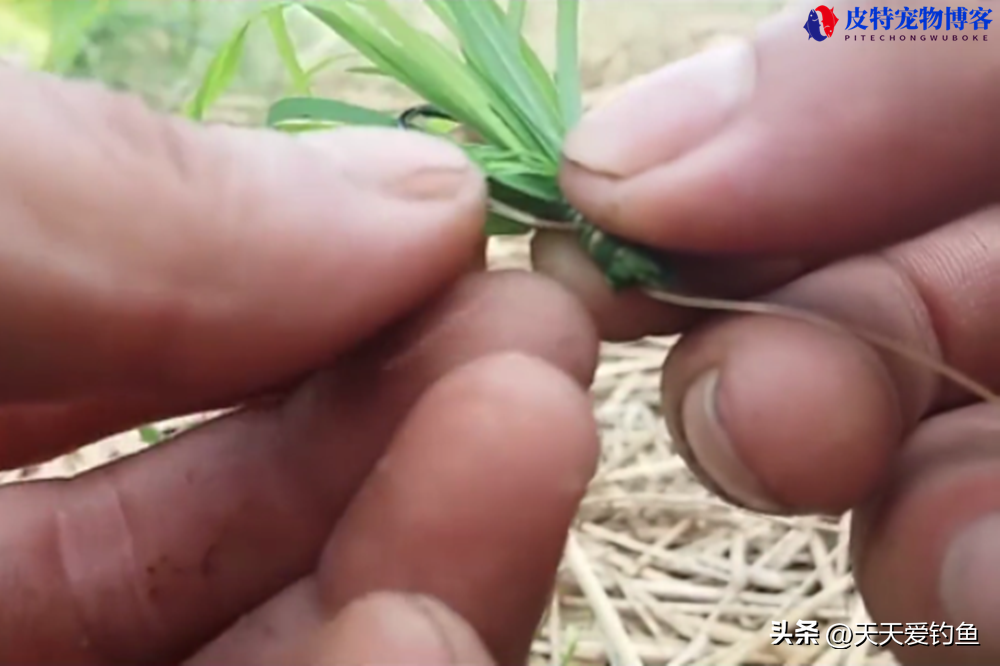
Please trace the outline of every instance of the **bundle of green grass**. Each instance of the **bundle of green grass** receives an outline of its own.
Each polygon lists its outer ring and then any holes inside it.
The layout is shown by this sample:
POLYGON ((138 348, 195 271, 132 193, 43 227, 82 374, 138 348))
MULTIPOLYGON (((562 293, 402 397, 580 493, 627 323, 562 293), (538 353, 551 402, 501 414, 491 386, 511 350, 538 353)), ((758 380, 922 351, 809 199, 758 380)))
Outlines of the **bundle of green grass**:
POLYGON ((556 71, 550 72, 523 35, 527 0, 511 0, 505 7, 495 0, 424 0, 424 4, 455 39, 457 48, 446 47, 433 35, 412 25, 388 0, 337 0, 328 2, 285 2, 269 5, 239 29, 216 56, 188 109, 190 117, 200 119, 233 78, 251 26, 258 21, 267 22, 296 94, 270 105, 267 125, 294 133, 348 125, 387 126, 434 133, 457 143, 487 173, 491 207, 483 230, 488 236, 529 234, 537 228, 573 232, 616 290, 637 287, 665 290, 671 277, 664 256, 599 231, 565 201, 558 184, 562 142, 581 116, 582 100, 578 54, 579 0, 558 0, 556 16, 556 71), (365 67, 351 69, 361 75, 390 77, 425 102, 397 115, 311 94, 311 78, 317 69, 302 66, 286 21, 286 11, 302 11, 339 36, 368 61, 365 67))

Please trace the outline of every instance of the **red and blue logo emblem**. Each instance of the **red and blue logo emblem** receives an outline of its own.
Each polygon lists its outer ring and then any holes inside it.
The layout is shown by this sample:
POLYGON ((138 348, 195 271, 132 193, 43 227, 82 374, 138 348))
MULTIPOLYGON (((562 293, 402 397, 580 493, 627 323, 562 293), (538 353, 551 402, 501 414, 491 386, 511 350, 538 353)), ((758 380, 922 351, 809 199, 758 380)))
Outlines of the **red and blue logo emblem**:
POLYGON ((839 20, 832 8, 822 5, 810 10, 804 28, 808 34, 808 39, 812 39, 818 42, 822 42, 833 35, 835 27, 839 20))

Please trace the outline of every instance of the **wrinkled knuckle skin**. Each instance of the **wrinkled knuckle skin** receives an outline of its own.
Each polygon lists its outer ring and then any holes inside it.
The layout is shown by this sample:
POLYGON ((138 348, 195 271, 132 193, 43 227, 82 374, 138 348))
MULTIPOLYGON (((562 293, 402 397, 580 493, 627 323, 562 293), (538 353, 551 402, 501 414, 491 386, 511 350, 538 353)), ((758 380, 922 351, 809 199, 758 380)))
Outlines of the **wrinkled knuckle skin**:
POLYGON ((0 68, 0 91, 18 104, 0 104, 0 224, 6 247, 0 246, 0 302, 18 328, 7 331, 12 339, 34 339, 36 331, 54 332, 38 344, 55 351, 64 346, 52 313, 61 311, 67 319, 87 321, 72 337, 89 341, 95 366, 102 357, 133 358, 145 384, 168 391, 189 386, 189 377, 178 376, 190 321, 219 304, 221 288, 231 276, 220 261, 228 255, 239 257, 247 242, 241 233, 261 198, 259 183, 249 183, 238 150, 229 150, 231 130, 205 127, 156 113, 141 98, 105 89, 101 85, 0 68), (4 292, 29 283, 43 298, 34 304, 23 304, 17 294, 4 292), (100 318, 81 315, 100 312, 115 313, 115 327, 102 326, 100 318), (4 265, 16 267, 17 275, 4 276, 4 265))
POLYGON ((21 103, 3 105, 0 115, 6 122, 0 124, 4 144, 12 144, 15 149, 3 152, 14 159, 9 166, 14 167, 25 158, 41 159, 68 171, 88 167, 87 180, 92 183, 96 177, 114 175, 108 186, 142 177, 153 168, 159 179, 195 185, 196 169, 186 144, 187 127, 181 121, 155 113, 141 97, 113 91, 93 82, 63 80, 39 74, 0 70, 0 87, 21 103))
POLYGON ((111 664, 133 661, 169 643, 169 620, 157 587, 157 567, 163 564, 144 556, 140 548, 140 538, 129 518, 130 502, 113 474, 93 476, 96 501, 79 510, 58 510, 50 523, 67 598, 67 606, 73 609, 85 651, 111 664), (119 554, 117 566, 96 568, 94 563, 109 552, 119 554), (122 642, 112 625, 127 625, 131 640, 122 642), (93 533, 100 533, 107 539, 102 543, 95 541, 93 533))

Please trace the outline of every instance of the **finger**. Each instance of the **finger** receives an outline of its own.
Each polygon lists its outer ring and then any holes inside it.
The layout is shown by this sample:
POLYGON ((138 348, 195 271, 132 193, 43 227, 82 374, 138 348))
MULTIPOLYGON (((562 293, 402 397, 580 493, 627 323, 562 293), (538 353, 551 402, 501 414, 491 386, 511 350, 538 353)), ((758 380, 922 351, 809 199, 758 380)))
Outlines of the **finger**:
POLYGON ((0 490, 6 520, 0 528, 0 542, 7 554, 0 566, 0 597, 7 600, 0 612, 0 662, 43 652, 56 661, 76 663, 174 661, 190 653, 248 611, 312 569, 332 527, 410 409, 427 387, 454 369, 486 354, 515 350, 549 360, 586 385, 594 370, 597 343, 587 316, 572 298, 548 280, 521 273, 496 273, 471 276, 428 311, 317 376, 280 406, 248 410, 200 427, 147 452, 63 484, 41 483, 0 490))
POLYGON ((219 639, 185 662, 186 666, 195 666, 224 663, 238 663, 250 666, 270 666, 278 663, 290 666, 315 666, 326 664, 447 666, 451 665, 488 666, 494 663, 481 641, 466 621, 435 599, 422 596, 380 592, 365 596, 349 604, 330 622, 327 613, 303 593, 315 595, 315 579, 311 576, 243 619, 219 639))
MULTIPOLYGON (((1000 57, 988 40, 990 31, 968 24, 963 31, 847 29, 846 7, 831 39, 818 44, 802 30, 811 7, 803 3, 763 27, 753 43, 728 46, 673 65, 645 77, 582 122, 566 141, 563 187, 570 200, 594 222, 612 232, 668 250, 729 254, 742 253, 856 252, 908 238, 998 200, 1000 164, 996 157, 1000 134, 993 119, 1000 92, 992 83, 1000 57), (885 43, 871 43, 872 34, 885 34, 885 43)), ((903 10, 904 3, 888 2, 890 10, 903 10)), ((983 9, 1000 8, 996 2, 982 2, 983 9)))
MULTIPOLYGON (((544 232, 535 234, 531 242, 532 263, 535 270, 558 281, 575 294, 590 311, 602 339, 609 341, 629 341, 649 335, 665 335, 676 334, 703 320, 712 313, 658 303, 637 289, 614 291, 591 257, 587 255, 576 239, 564 233, 544 232)), ((691 255, 671 258, 672 289, 684 293, 711 297, 735 299, 745 298, 776 288, 805 273, 808 267, 820 265, 818 258, 809 261, 799 258, 720 258, 691 255)))
MULTIPOLYGON (((972 397, 924 366, 884 350, 876 350, 856 337, 780 317, 722 317, 686 335, 672 352, 664 371, 664 406, 680 448, 709 486, 738 503, 765 511, 841 513, 875 490, 905 434, 926 414, 970 402, 972 397)), ((842 262, 808 275, 776 293, 774 300, 826 315, 836 321, 879 333, 910 349, 946 363, 990 387, 1000 387, 1000 356, 995 341, 1000 333, 998 290, 1000 283, 1000 211, 992 210, 879 254, 842 262)))
MULTIPOLYGON (((198 412, 207 412, 243 405, 254 405, 281 399, 302 381, 290 380, 265 390, 242 395, 216 396, 210 400, 158 394, 142 396, 132 392, 108 397, 86 398, 68 401, 0 406, 0 469, 11 469, 44 462, 109 436, 149 423, 198 412)), ((480 241, 480 250, 474 258, 470 269, 477 271, 485 269, 485 243, 480 241)))
POLYGON ((495 662, 467 622, 440 602, 424 597, 397 595, 375 594, 348 605, 326 631, 322 632, 312 648, 313 657, 304 663, 315 666, 350 664, 378 666, 449 666, 454 665, 489 666, 495 662))
POLYGON ((979 405, 943 414, 921 425, 910 439, 878 500, 855 512, 852 544, 857 581, 871 616, 883 628, 894 622, 897 632, 894 637, 878 636, 906 664, 995 664, 1000 658, 1000 613, 997 606, 1000 590, 995 561, 1000 543, 1000 438, 1000 416, 995 407, 979 405))
POLYGON ((555 370, 534 360, 509 357, 483 360, 444 378, 420 403, 399 434, 392 450, 367 482, 325 550, 319 573, 324 601, 335 609, 364 593, 380 589, 402 589, 436 596, 468 620, 500 663, 523 663, 552 588, 568 529, 597 464, 598 442, 589 401, 583 389, 555 370))
POLYGON ((243 663, 243 654, 282 654, 292 650, 328 616, 373 592, 389 588, 439 598, 469 623, 499 663, 525 663, 533 634, 549 596, 569 525, 596 465, 598 445, 590 407, 583 389, 543 362, 515 354, 480 359, 445 376, 425 394, 401 428, 390 450, 357 496, 326 548, 316 577, 301 582, 248 618, 205 652, 202 663, 243 663), (279 632, 266 630, 271 627, 288 628, 279 632))
POLYGON ((349 129, 297 139, 274 132, 198 127, 153 114, 136 101, 86 84, 61 81, 0 68, 0 87, 5 98, 19 100, 0 109, 0 225, 0 303, 6 319, 0 337, 0 401, 51 401, 129 392, 205 399, 258 390, 294 377, 327 360, 416 307, 473 264, 480 243, 485 191, 481 176, 456 147, 419 134, 373 129, 349 129))
MULTIPOLYGON (((149 423, 198 412, 214 411, 248 403, 252 404, 280 399, 302 381, 291 380, 262 391, 227 396, 219 395, 206 400, 199 396, 193 397, 156 394, 142 396, 131 390, 123 394, 104 397, 88 397, 74 400, 0 406, 0 469, 11 469, 44 462, 81 447, 118 433, 149 423)), ((485 270, 486 238, 482 238, 470 267, 473 271, 485 270)))

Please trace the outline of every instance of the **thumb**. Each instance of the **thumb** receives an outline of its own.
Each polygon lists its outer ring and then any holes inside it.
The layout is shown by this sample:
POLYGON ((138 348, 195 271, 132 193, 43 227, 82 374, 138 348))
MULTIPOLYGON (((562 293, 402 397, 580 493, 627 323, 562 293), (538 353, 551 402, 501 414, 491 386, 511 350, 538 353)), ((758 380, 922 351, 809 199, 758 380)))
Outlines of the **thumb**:
POLYGON ((611 103, 592 113, 567 140, 564 186, 568 196, 600 227, 660 248, 695 253, 820 254, 828 256, 871 248, 928 230, 995 201, 1000 191, 1000 128, 995 121, 1000 95, 995 76, 1000 64, 1000 39, 991 28, 1000 3, 983 1, 981 9, 962 11, 968 20, 959 24, 949 6, 938 29, 931 14, 926 30, 920 12, 898 2, 873 10, 839 8, 832 36, 817 42, 804 27, 816 2, 799 4, 764 27, 753 42, 699 55, 641 79, 611 103))
POLYGON ((154 114, 136 101, 89 85, 0 69, 0 132, 0 368, 0 401, 63 400, 89 394, 183 396, 186 401, 263 389, 295 377, 365 338, 445 287, 476 260, 485 198, 482 179, 457 148, 424 136, 388 130, 349 129, 297 139, 275 132, 203 127, 154 114))
POLYGON ((346 607, 329 627, 321 634, 308 663, 318 666, 340 664, 399 666, 447 666, 451 665, 478 666, 491 666, 494 662, 473 628, 463 619, 440 602, 429 598, 387 593, 379 593, 361 599, 346 607))

